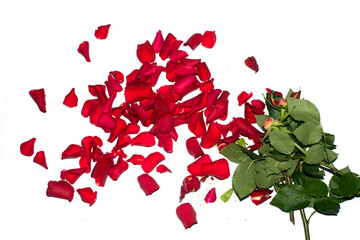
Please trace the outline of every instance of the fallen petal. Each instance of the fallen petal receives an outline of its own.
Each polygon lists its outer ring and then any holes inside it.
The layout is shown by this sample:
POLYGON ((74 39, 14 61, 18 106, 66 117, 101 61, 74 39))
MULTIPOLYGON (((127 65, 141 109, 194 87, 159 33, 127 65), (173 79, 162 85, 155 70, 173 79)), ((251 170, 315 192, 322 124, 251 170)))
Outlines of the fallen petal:
POLYGON ((156 181, 150 175, 146 174, 142 174, 137 178, 141 189, 143 190, 146 195, 146 196, 150 195, 154 192, 158 190, 160 188, 156 181))
POLYGON ((252 193, 250 197, 252 202, 256 205, 258 205, 262 203, 271 198, 270 194, 274 191, 273 190, 265 189, 255 189, 253 193, 252 193))
POLYGON ((176 208, 176 212, 177 216, 182 223, 185 229, 192 227, 195 224, 197 224, 196 213, 194 209, 190 203, 184 203, 182 204, 176 208))
POLYGON ((67 170, 63 170, 61 173, 61 179, 64 180, 68 181, 70 184, 74 184, 80 177, 81 175, 85 173, 88 169, 87 167, 82 167, 84 168, 79 168, 67 170))
POLYGON ((252 57, 248 57, 245 61, 246 66, 248 67, 257 73, 259 71, 259 67, 256 60, 254 56, 250 56, 252 57))
POLYGON ((75 88, 72 88, 70 92, 66 95, 64 100, 63 103, 66 106, 72 108, 72 107, 76 107, 78 104, 78 98, 76 94, 75 93, 75 88))
POLYGON ((20 150, 21 154, 23 154, 25 156, 32 156, 34 153, 34 146, 36 139, 37 138, 33 138, 29 140, 24 142, 20 145, 20 150))
POLYGON ((202 173, 201 168, 203 164, 212 163, 212 161, 209 155, 207 154, 199 158, 195 161, 187 166, 187 169, 189 173, 193 176, 203 176, 206 175, 202 173))
POLYGON ((216 192, 215 188, 213 188, 210 190, 209 191, 205 197, 204 201, 207 203, 211 203, 215 202, 217 198, 216 193, 216 192))
POLYGON ((201 165, 200 170, 201 171, 203 175, 210 175, 220 180, 222 180, 228 178, 230 175, 229 165, 227 160, 223 158, 210 163, 206 163, 201 165))
POLYGON ((45 154, 44 151, 40 151, 38 152, 37 152, 33 160, 33 162, 34 162, 40 165, 46 169, 48 169, 46 162, 45 154))
POLYGON ((110 168, 108 174, 111 179, 115 181, 117 181, 117 180, 121 175, 123 173, 128 169, 128 163, 121 158, 119 156, 118 162, 110 168))
POLYGON ((204 82, 209 80, 211 78, 211 74, 208 68, 206 63, 204 62, 202 62, 197 65, 196 66, 197 72, 198 70, 200 80, 204 82))
POLYGON ((156 152, 149 154, 144 160, 141 166, 144 172, 146 173, 150 173, 158 164, 164 160, 165 160, 165 157, 159 152, 156 152))
POLYGON ((152 134, 148 132, 143 132, 135 136, 131 141, 131 146, 138 146, 151 147, 155 145, 155 136, 152 134))
POLYGON ((160 29, 157 33, 155 38, 152 44, 153 49, 155 53, 159 53, 163 47, 164 41, 161 30, 160 29))
POLYGON ((191 192, 195 192, 199 190, 201 185, 199 179, 195 176, 192 175, 185 177, 182 184, 180 191, 180 202, 182 201, 186 194, 190 193, 191 192))
POLYGON ((33 100, 34 100, 38 107, 41 112, 46 113, 46 101, 45 99, 46 97, 44 89, 43 88, 41 89, 34 89, 29 91, 29 93, 33 100))
POLYGON ((202 34, 198 33, 196 33, 192 35, 184 44, 184 46, 188 46, 193 50, 195 50, 202 42, 203 37, 202 34))
POLYGON ((81 146, 75 144, 71 144, 63 151, 61 159, 77 158, 82 156, 83 154, 83 150, 81 146))
POLYGON ((97 198, 97 191, 94 192, 90 187, 85 188, 79 189, 76 190, 80 196, 83 202, 91 204, 88 206, 92 206, 95 202, 97 198))
POLYGON ((213 48, 216 42, 216 36, 215 31, 205 31, 204 35, 203 33, 202 46, 206 47, 204 48, 209 48, 209 49, 213 48))
POLYGON ((101 39, 106 39, 108 35, 109 29, 111 25, 112 24, 108 24, 108 25, 99 26, 97 30, 95 32, 95 37, 98 39, 103 40, 101 39))
POLYGON ((63 180, 59 180, 61 181, 49 181, 48 183, 48 187, 46 193, 46 194, 48 197, 52 197, 64 199, 68 200, 70 202, 72 201, 74 194, 74 188, 67 182, 63 180))
POLYGON ((221 133, 219 129, 217 127, 215 122, 211 122, 209 127, 207 131, 203 137, 201 139, 201 144, 200 142, 201 147, 208 149, 214 146, 221 137, 221 133))
POLYGON ((170 169, 168 169, 165 165, 161 164, 157 166, 156 169, 157 172, 162 173, 168 172, 172 173, 170 169))
POLYGON ((135 165, 141 165, 145 159, 145 157, 143 155, 135 154, 126 161, 129 162, 130 162, 135 165))
POLYGON ((200 146, 199 142, 198 142, 196 137, 192 137, 186 140, 186 146, 188 153, 196 159, 199 157, 204 155, 204 153, 200 146))
POLYGON ((88 41, 84 41, 79 45, 78 50, 78 52, 84 57, 87 62, 88 62, 92 61, 90 60, 89 51, 89 43, 88 41))
POLYGON ((154 62, 155 60, 155 53, 153 48, 149 42, 149 41, 144 42, 146 43, 140 44, 137 47, 137 49, 136 54, 138 58, 141 63, 150 62, 154 62))
POLYGON ((251 98, 253 94, 252 92, 248 93, 244 91, 243 91, 238 95, 237 99, 238 101, 238 105, 240 106, 251 98))

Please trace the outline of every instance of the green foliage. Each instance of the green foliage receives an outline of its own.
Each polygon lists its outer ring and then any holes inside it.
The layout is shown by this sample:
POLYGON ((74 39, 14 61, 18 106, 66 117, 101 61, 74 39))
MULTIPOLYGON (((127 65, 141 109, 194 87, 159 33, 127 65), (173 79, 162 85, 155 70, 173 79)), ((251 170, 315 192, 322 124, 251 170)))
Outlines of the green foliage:
POLYGON ((295 120, 300 121, 309 122, 313 122, 317 124, 320 124, 320 114, 316 106, 308 100, 302 99, 289 98, 288 101, 288 108, 291 113, 291 115, 295 120))
POLYGON ((303 186, 299 185, 288 185, 281 189, 273 199, 270 204, 277 207, 281 209, 282 211, 287 212, 298 210, 306 207, 310 204, 311 200, 311 195, 305 190, 303 186))
POLYGON ((275 129, 270 133, 269 138, 271 146, 275 148, 278 152, 288 155, 290 155, 293 151, 295 147, 294 142, 290 136, 286 133, 277 129, 275 129))
POLYGON ((323 131, 321 126, 319 124, 312 122, 306 122, 295 129, 295 131, 293 132, 297 139, 304 145, 310 145, 318 143, 322 138, 323 131))
POLYGON ((237 167, 233 175, 232 184, 233 184, 233 188, 239 199, 243 199, 250 195, 255 189, 256 188, 255 179, 256 175, 255 166, 252 161, 253 160, 249 159, 245 161, 240 163, 237 167))

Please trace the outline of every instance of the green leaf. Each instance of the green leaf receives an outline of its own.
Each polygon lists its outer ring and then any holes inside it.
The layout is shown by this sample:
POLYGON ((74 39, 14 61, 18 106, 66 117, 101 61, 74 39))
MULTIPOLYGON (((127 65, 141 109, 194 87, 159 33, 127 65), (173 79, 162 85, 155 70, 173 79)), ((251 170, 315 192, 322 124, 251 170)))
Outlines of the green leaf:
POLYGON ((294 164, 290 161, 285 161, 281 162, 274 159, 275 158, 267 157, 265 161, 265 165, 264 167, 267 173, 267 175, 276 174, 277 174, 285 170, 287 170, 292 167, 292 164, 294 164))
POLYGON ((263 124, 266 119, 270 118, 270 116, 266 115, 255 115, 255 117, 257 124, 259 127, 259 128, 263 129, 263 124))
POLYGON ((271 101, 271 97, 272 93, 267 93, 266 96, 266 101, 265 101, 270 117, 272 117, 276 119, 279 119, 281 114, 279 110, 272 105, 271 101))
POLYGON ((240 145, 233 143, 231 143, 222 148, 220 152, 223 155, 229 160, 235 163, 240 163, 249 160, 251 160, 249 156, 245 153, 242 151, 242 147, 240 145))
POLYGON ((263 155, 267 154, 270 150, 271 149, 269 144, 265 143, 263 143, 261 147, 258 149, 258 153, 262 155, 263 155))
POLYGON ((307 150, 306 158, 305 156, 304 162, 310 164, 318 164, 323 161, 325 157, 325 153, 323 145, 317 144, 312 146, 307 150))
POLYGON ((220 198, 223 202, 227 202, 229 200, 233 193, 233 188, 232 188, 228 190, 220 196, 220 198))
POLYGON ((340 177, 336 175, 333 175, 329 183, 329 185, 331 193, 332 193, 338 196, 341 196, 342 194, 340 187, 340 177))
POLYGON ((270 204, 277 207, 281 209, 282 211, 287 212, 298 210, 307 207, 311 201, 312 198, 310 194, 308 194, 306 190, 300 185, 288 185, 281 189, 273 199, 270 204))
POLYGON ((360 179, 359 179, 357 174, 350 172, 348 173, 346 173, 340 177, 339 185, 343 196, 349 198, 353 197, 358 193, 360 186, 360 179))
POLYGON ((288 134, 282 131, 275 129, 270 133, 269 137, 270 143, 274 149, 280 152, 281 153, 289 155, 293 152, 295 146, 294 142, 288 134))
POLYGON ((337 215, 340 209, 340 205, 338 201, 335 199, 333 198, 328 197, 324 198, 316 198, 315 200, 314 207, 316 211, 325 215, 337 215))
POLYGON ((322 181, 319 179, 306 177, 305 180, 305 182, 303 186, 306 191, 310 194, 315 197, 323 197, 327 196, 328 192, 328 188, 326 184, 322 181))
POLYGON ((321 179, 323 179, 325 175, 325 172, 323 170, 319 170, 319 166, 317 165, 311 165, 304 163, 303 162, 302 167, 303 171, 305 175, 311 177, 321 179))
POLYGON ((261 189, 262 188, 269 188, 278 183, 283 179, 284 175, 285 174, 270 175, 269 177, 265 170, 261 170, 263 171, 259 171, 256 175, 255 182, 256 182, 256 186, 261 189))
POLYGON ((241 146, 244 147, 246 147, 246 143, 244 138, 241 138, 237 140, 236 143, 241 146))
POLYGON ((338 154, 333 151, 329 149, 326 149, 325 159, 326 159, 328 163, 332 163, 337 159, 338 155, 338 154))
POLYGON ((318 143, 322 138, 323 129, 322 128, 320 125, 313 122, 307 122, 297 127, 293 133, 300 142, 305 145, 310 145, 318 143))
POLYGON ((295 184, 300 185, 304 185, 305 181, 305 177, 304 173, 303 173, 299 171, 295 171, 292 177, 293 177, 293 179, 295 183, 295 184))
POLYGON ((291 115, 295 120, 307 122, 313 122, 319 124, 320 124, 320 116, 319 112, 317 108, 314 104, 307 100, 303 99, 289 98, 288 101, 288 108, 291 112, 292 110, 291 115))
POLYGON ((254 190, 256 188, 255 181, 256 174, 255 167, 252 160, 250 159, 240 163, 234 172, 232 181, 233 185, 233 188, 235 192, 239 198, 241 200, 245 198, 251 194, 254 190))

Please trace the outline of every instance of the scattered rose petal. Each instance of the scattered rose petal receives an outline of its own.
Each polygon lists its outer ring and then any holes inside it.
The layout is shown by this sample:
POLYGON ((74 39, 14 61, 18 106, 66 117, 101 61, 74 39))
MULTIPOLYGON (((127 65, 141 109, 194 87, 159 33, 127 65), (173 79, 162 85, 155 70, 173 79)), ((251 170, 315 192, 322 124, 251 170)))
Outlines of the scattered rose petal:
POLYGON ((137 50, 136 53, 138 58, 141 63, 150 62, 154 62, 155 60, 155 53, 153 48, 149 42, 150 41, 146 41, 146 42, 137 46, 137 50))
POLYGON ((33 100, 34 100, 38 107, 41 112, 46 113, 46 102, 45 98, 46 98, 45 92, 43 88, 39 89, 34 89, 29 91, 29 93, 33 100))
POLYGON ((142 174, 137 178, 141 189, 143 190, 146 195, 146 196, 150 195, 154 192, 158 190, 160 188, 156 181, 150 175, 146 174, 142 174))
POLYGON ((200 146, 199 142, 198 142, 196 137, 192 137, 186 140, 186 146, 188 153, 196 159, 199 157, 204 155, 204 153, 200 146))
POLYGON ((97 30, 95 30, 95 37, 98 39, 102 40, 107 38, 110 26, 112 25, 110 24, 107 25, 99 26, 97 30))
POLYGON ((197 224, 196 213, 194 209, 190 203, 184 203, 182 204, 176 208, 176 212, 177 216, 182 223, 185 229, 192 227, 195 224, 197 224))
POLYGON ((213 48, 216 42, 216 36, 215 31, 205 31, 204 35, 203 33, 202 46, 203 46, 210 49, 213 48))
POLYGON ((265 189, 255 189, 251 195, 250 197, 252 202, 256 205, 258 205, 264 202, 270 198, 271 198, 270 194, 274 191, 273 190, 265 189))
POLYGON ((204 201, 207 203, 211 203, 215 202, 217 198, 216 193, 216 192, 215 188, 213 188, 210 190, 209 191, 205 197, 204 201))
POLYGON ((257 73, 259 71, 259 67, 256 60, 254 56, 250 56, 252 57, 248 57, 245 61, 246 66, 248 67, 257 73))
POLYGON ((198 178, 195 176, 191 175, 186 177, 185 177, 182 184, 180 191, 180 202, 182 201, 186 194, 190 193, 191 192, 195 192, 199 190, 200 188, 200 182, 198 178))
POLYGON ((150 147, 155 145, 155 136, 152 134, 148 132, 143 132, 141 133, 140 133, 135 137, 131 140, 131 146, 139 146, 150 147))
POLYGON ((111 179, 115 181, 121 176, 121 174, 127 170, 129 166, 127 162, 125 161, 120 157, 119 156, 118 162, 110 168, 108 174, 111 179))
POLYGON ((45 154, 44 151, 40 151, 36 153, 34 157, 33 162, 34 162, 42 166, 46 169, 48 169, 46 162, 45 154))
POLYGON ((94 192, 90 187, 86 187, 88 188, 84 188, 78 189, 76 190, 80 196, 83 202, 91 204, 88 206, 92 206, 95 202, 97 198, 97 191, 94 192))
POLYGON ((198 33, 196 33, 192 35, 184 44, 184 46, 188 46, 193 50, 195 50, 202 42, 203 37, 202 34, 198 33))
POLYGON ((90 60, 89 51, 89 43, 88 41, 84 41, 79 45, 78 50, 78 52, 84 57, 87 62, 88 62, 92 61, 90 60))
POLYGON ((215 122, 211 122, 209 127, 207 131, 203 137, 201 139, 201 144, 200 142, 201 147, 208 149, 214 146, 221 137, 221 133, 219 129, 217 127, 215 122))
POLYGON ((126 161, 130 162, 135 165, 141 165, 145 159, 145 157, 143 155, 135 154, 134 155, 126 161))
POLYGON ((238 105, 240 106, 244 103, 248 101, 253 95, 253 93, 252 92, 248 93, 247 93, 244 91, 243 91, 238 95, 237 99, 238 101, 238 105))
POLYGON ((48 197, 52 197, 64 199, 68 200, 70 202, 72 201, 74 194, 74 188, 67 182, 63 180, 59 180, 61 181, 49 181, 48 183, 48 187, 46 193, 46 194, 48 197))
POLYGON ((34 146, 36 139, 37 138, 33 138, 29 140, 24 142, 20 145, 20 150, 21 154, 23 154, 25 156, 32 156, 34 153, 34 146))
POLYGON ((61 176, 60 176, 62 180, 66 180, 67 181, 71 184, 73 184, 79 179, 81 175, 87 171, 88 169, 87 167, 83 167, 83 168, 72 169, 68 170, 64 170, 61 172, 61 176))
POLYGON ((141 166, 144 172, 146 173, 150 173, 161 161, 165 160, 165 157, 159 152, 155 152, 150 154, 144 159, 144 160, 141 166))
POLYGON ((103 187, 105 186, 105 182, 106 182, 109 170, 114 164, 113 160, 105 156, 102 157, 96 161, 96 163, 91 174, 91 177, 95 179, 96 186, 97 185, 103 187))
POLYGON ((196 66, 197 72, 198 70, 200 80, 204 82, 209 80, 211 78, 211 74, 208 68, 206 63, 204 62, 202 62, 197 65, 196 66))
POLYGON ((64 100, 63 103, 66 106, 72 108, 72 107, 76 107, 78 104, 78 98, 75 93, 75 88, 72 88, 70 92, 66 95, 64 100))
POLYGON ((229 165, 227 160, 223 158, 210 163, 205 163, 201 165, 200 170, 201 171, 203 175, 210 175, 220 180, 222 180, 228 178, 230 175, 229 165))
POLYGON ((194 162, 188 165, 187 168, 188 172, 193 176, 202 176, 206 175, 202 173, 201 168, 203 164, 211 163, 212 161, 209 155, 205 155, 199 158, 194 162))
POLYGON ((81 146, 75 144, 71 144, 63 151, 61 159, 77 158, 82 156, 83 152, 83 150, 81 146))
POLYGON ((161 164, 156 167, 156 171, 160 173, 170 172, 171 174, 171 170, 166 167, 165 165, 161 164))
POLYGON ((160 29, 157 33, 155 38, 152 44, 153 49, 155 53, 159 53, 163 47, 164 41, 163 36, 161 31, 160 29))

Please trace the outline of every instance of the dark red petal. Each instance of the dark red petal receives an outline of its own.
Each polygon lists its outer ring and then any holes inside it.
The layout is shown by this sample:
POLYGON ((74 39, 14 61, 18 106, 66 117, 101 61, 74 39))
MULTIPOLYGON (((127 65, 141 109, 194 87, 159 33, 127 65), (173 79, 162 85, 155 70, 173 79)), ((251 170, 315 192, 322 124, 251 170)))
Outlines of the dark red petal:
POLYGON ((297 91, 299 92, 295 92, 290 95, 290 97, 294 98, 294 97, 298 99, 300 99, 301 91, 297 91))
POLYGON ((63 151, 61 159, 77 158, 82 156, 83 154, 83 150, 81 146, 74 144, 70 144, 67 148, 67 149, 63 151))
POLYGON ((252 202, 257 205, 258 205, 264 202, 270 198, 271 198, 270 194, 274 191, 273 190, 265 189, 255 189, 253 193, 252 193, 250 197, 252 202))
POLYGON ((88 206, 92 206, 95 202, 97 198, 97 191, 94 192, 90 187, 85 188, 79 189, 76 190, 80 196, 83 202, 91 204, 88 206))
POLYGON ((194 162, 188 165, 187 168, 188 172, 193 176, 203 176, 206 174, 203 174, 201 170, 201 166, 204 164, 211 163, 212 161, 209 155, 206 154, 198 159, 194 162))
POLYGON ((89 42, 87 41, 85 41, 81 43, 78 48, 78 52, 85 58, 87 62, 88 62, 92 61, 90 60, 89 51, 89 42))
POLYGON ((160 188, 156 181, 150 175, 146 174, 142 174, 137 178, 141 189, 143 190, 146 195, 146 196, 150 195, 154 192, 158 190, 160 188))
POLYGON ((163 36, 161 30, 159 30, 156 35, 154 40, 152 44, 153 49, 155 53, 159 53, 163 47, 164 41, 163 36))
POLYGON ((104 132, 108 133, 112 132, 115 128, 117 123, 116 119, 111 116, 111 115, 107 113, 102 113, 104 114, 101 114, 98 120, 98 126, 100 126, 104 131, 104 132))
POLYGON ((199 46, 202 41, 203 38, 202 34, 198 33, 196 33, 192 35, 184 44, 184 46, 188 46, 193 50, 194 50, 199 46))
POLYGON ((168 134, 164 134, 159 132, 155 134, 155 136, 158 140, 158 146, 163 148, 167 153, 172 153, 173 151, 173 141, 170 135, 168 134))
POLYGON ((108 24, 108 25, 99 26, 97 30, 95 32, 95 37, 98 39, 106 39, 108 35, 109 29, 111 25, 112 24, 108 24))
POLYGON ((149 147, 154 146, 156 142, 155 141, 155 136, 152 134, 148 132, 143 132, 139 134, 131 140, 131 146, 135 146, 133 145, 140 146, 149 147))
POLYGON ((247 101, 245 104, 244 114, 245 120, 246 120, 250 123, 256 123, 256 119, 253 111, 250 104, 247 101))
POLYGON ((252 57, 248 57, 245 61, 246 66, 248 67, 257 73, 259 71, 259 67, 256 60, 254 56, 250 56, 252 57))
POLYGON ((177 216, 182 223, 185 229, 192 227, 195 224, 197 224, 196 213, 194 209, 190 203, 184 203, 177 207, 176 212, 177 216))
POLYGON ((154 62, 155 60, 155 53, 153 48, 149 42, 150 41, 146 41, 146 42, 137 46, 137 50, 136 53, 138 58, 141 63, 150 62, 154 62))
POLYGON ((156 171, 160 173, 170 172, 171 174, 171 170, 166 167, 165 165, 161 164, 156 167, 156 171))
POLYGON ((253 126, 246 120, 243 118, 236 118, 235 125, 238 132, 243 136, 253 140, 259 139, 259 137, 263 135, 262 133, 253 126))
POLYGON ((70 92, 65 96, 63 103, 66 106, 72 108, 72 107, 76 107, 78 104, 78 98, 76 94, 75 93, 75 88, 72 88, 70 92))
POLYGON ((46 113, 46 101, 45 99, 46 97, 44 89, 43 88, 41 89, 34 89, 29 91, 29 93, 33 100, 34 100, 38 107, 41 112, 46 113))
POLYGON ((199 157, 204 155, 204 153, 199 144, 196 137, 192 137, 186 140, 186 146, 188 153, 196 159, 199 157))
POLYGON ((96 186, 97 185, 103 187, 104 187, 108 174, 109 170, 114 164, 113 160, 105 156, 98 160, 97 161, 95 165, 91 174, 91 177, 95 179, 96 186))
POLYGON ((217 198, 216 193, 216 192, 215 188, 213 188, 210 190, 209 191, 205 197, 204 201, 207 203, 211 203, 215 202, 217 198))
POLYGON ((247 93, 244 91, 243 91, 238 95, 237 99, 238 101, 238 105, 240 106, 251 98, 253 94, 252 92, 248 93, 247 93))
POLYGON ((46 193, 47 196, 50 197, 54 197, 63 199, 67 199, 70 203, 72 201, 74 194, 74 188, 67 182, 63 180, 59 180, 61 181, 49 181, 48 183, 48 187, 46 193))
POLYGON ((144 127, 145 125, 146 127, 148 118, 146 110, 142 107, 135 103, 134 103, 130 105, 132 106, 131 107, 133 111, 134 111, 136 116, 141 122, 144 127))
POLYGON ((200 80, 204 82, 204 81, 208 81, 211 77, 211 74, 208 68, 206 63, 204 62, 202 62, 197 65, 196 64, 196 68, 198 71, 200 80))
POLYGON ((161 161, 165 160, 165 157, 159 152, 155 152, 150 154, 144 159, 144 160, 141 166, 144 172, 146 173, 150 173, 161 161))
POLYGON ((127 170, 129 165, 128 164, 128 163, 121 158, 119 156, 118 162, 110 168, 108 174, 111 179, 115 181, 121 176, 121 174, 127 170))
POLYGON ((155 133, 159 132, 164 134, 168 134, 173 130, 174 126, 174 122, 173 115, 168 113, 164 114, 163 114, 155 125, 155 129, 154 131, 155 133))
POLYGON ((265 104, 263 101, 256 99, 254 100, 252 100, 251 103, 252 107, 251 105, 252 111, 253 111, 255 115, 262 115, 264 114, 265 104))
POLYGON ((23 154, 25 156, 32 156, 34 153, 34 146, 36 139, 37 138, 33 138, 29 140, 24 142, 20 145, 20 150, 21 154, 23 154))
POLYGON ((181 98, 187 94, 197 89, 200 85, 198 81, 194 75, 188 75, 178 79, 173 86, 173 88, 174 92, 181 96, 179 97, 181 98))
POLYGON ((210 175, 220 180, 222 180, 228 178, 230 175, 229 165, 227 160, 223 158, 210 163, 208 163, 202 164, 200 170, 203 174, 204 175, 210 175))
POLYGON ((177 40, 173 34, 169 33, 168 34, 165 39, 163 46, 159 54, 159 55, 163 61, 168 57, 171 55, 172 51, 172 47, 173 45, 177 40))
POLYGON ((216 42, 216 38, 215 31, 207 31, 203 34, 202 45, 203 46, 207 48, 213 48, 216 42))
POLYGON ((201 137, 206 133, 206 129, 205 122, 203 118, 203 112, 196 112, 198 113, 194 113, 191 117, 188 118, 188 127, 191 132, 197 137, 201 137))
POLYGON ((142 155, 136 154, 135 153, 132 157, 127 160, 127 162, 130 162, 134 164, 135 165, 141 165, 145 159, 146 158, 142 155))
POLYGON ((38 151, 34 157, 33 162, 34 162, 42 166, 46 169, 48 169, 46 162, 45 154, 44 151, 39 151, 39 153, 38 151))
POLYGON ((185 177, 182 184, 180 192, 180 202, 182 201, 186 194, 190 193, 191 192, 195 192, 199 190, 200 188, 200 182, 198 178, 195 176, 191 175, 186 177, 185 177))
POLYGON ((205 91, 209 92, 214 90, 214 86, 213 82, 214 80, 213 78, 207 81, 202 83, 200 87, 200 91, 205 91))
POLYGON ((89 169, 86 167, 82 167, 84 168, 79 168, 67 170, 63 170, 61 173, 61 179, 64 180, 68 181, 69 183, 73 184, 79 179, 81 175, 87 171, 89 169))
POLYGON ((201 144, 200 142, 201 147, 208 149, 214 146, 221 137, 221 133, 219 129, 217 127, 215 122, 211 122, 209 127, 207 131, 203 137, 201 139, 201 144))

